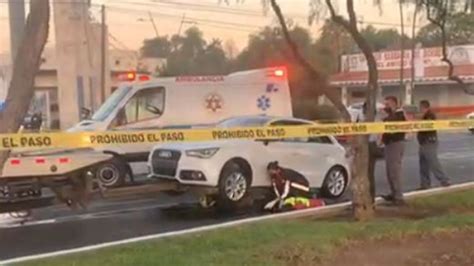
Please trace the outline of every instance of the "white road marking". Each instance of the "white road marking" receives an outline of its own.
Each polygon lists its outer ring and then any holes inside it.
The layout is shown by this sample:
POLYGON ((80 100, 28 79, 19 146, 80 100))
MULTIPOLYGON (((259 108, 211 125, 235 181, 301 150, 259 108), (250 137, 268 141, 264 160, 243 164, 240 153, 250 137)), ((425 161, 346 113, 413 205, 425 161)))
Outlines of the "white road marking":
MULTIPOLYGON (((238 226, 246 224, 271 220, 276 220, 288 218, 297 218, 307 216, 323 216, 329 213, 331 214, 345 210, 351 207, 351 202, 345 202, 343 203, 316 208, 306 209, 271 215, 267 215, 217 224, 176 231, 145 236, 98 244, 71 249, 21 257, 0 261, 0 265, 5 265, 41 259, 54 257, 95 250, 127 244, 171 237, 219 229, 238 226)), ((467 183, 459 184, 448 187, 443 187, 422 191, 409 192, 404 194, 407 198, 413 198, 422 196, 426 196, 443 193, 474 188, 474 182, 469 182, 467 183)), ((377 204, 384 201, 381 198, 376 199, 377 204)))
POLYGON ((154 205, 136 208, 132 208, 123 210, 103 211, 101 212, 89 213, 67 216, 57 218, 53 219, 48 219, 32 221, 28 221, 22 222, 22 219, 17 219, 11 218, 9 219, 5 218, 4 220, 0 219, 0 228, 13 228, 31 226, 39 225, 44 224, 58 223, 62 222, 93 219, 98 219, 117 215, 126 213, 143 211, 153 209, 159 208, 163 208, 175 206, 175 204, 156 204, 154 205))

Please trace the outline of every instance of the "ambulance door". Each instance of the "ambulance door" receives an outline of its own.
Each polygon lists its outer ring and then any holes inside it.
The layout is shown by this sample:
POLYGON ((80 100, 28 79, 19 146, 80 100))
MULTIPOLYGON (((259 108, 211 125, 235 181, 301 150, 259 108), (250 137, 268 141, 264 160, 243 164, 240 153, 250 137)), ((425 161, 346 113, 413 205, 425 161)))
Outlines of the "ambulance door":
POLYGON ((161 86, 155 87, 145 88, 138 91, 129 99, 122 109, 118 112, 116 117, 111 124, 111 129, 118 130, 144 129, 157 127, 160 125, 159 121, 165 110, 165 88, 161 86))
MULTIPOLYGON (((161 86, 156 86, 142 89, 136 92, 127 102, 122 109, 120 109, 111 125, 110 129, 119 131, 142 130, 157 128, 161 125, 160 120, 165 111, 165 88, 161 86)), ((135 174, 142 174, 147 173, 146 163, 149 154, 154 144, 147 139, 142 143, 123 144, 115 145, 111 145, 108 150, 120 153, 131 165, 132 169, 135 174)))

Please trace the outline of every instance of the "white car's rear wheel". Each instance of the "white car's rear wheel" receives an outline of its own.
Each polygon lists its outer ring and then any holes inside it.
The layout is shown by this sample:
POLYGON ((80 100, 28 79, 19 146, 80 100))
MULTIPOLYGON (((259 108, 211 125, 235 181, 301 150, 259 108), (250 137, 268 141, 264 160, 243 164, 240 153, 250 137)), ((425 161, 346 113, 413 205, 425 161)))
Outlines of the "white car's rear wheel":
POLYGON ((335 166, 329 170, 326 176, 323 184, 322 189, 323 196, 330 198, 338 198, 343 195, 345 191, 347 186, 348 180, 346 172, 343 168, 339 166, 335 166))

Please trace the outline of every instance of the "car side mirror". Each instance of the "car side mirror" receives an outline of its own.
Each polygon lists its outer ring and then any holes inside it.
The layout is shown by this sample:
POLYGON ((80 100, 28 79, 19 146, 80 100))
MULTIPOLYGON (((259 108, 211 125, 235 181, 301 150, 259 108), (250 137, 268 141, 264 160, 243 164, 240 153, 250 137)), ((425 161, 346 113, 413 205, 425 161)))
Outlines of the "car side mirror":
POLYGON ((111 124, 111 126, 112 128, 120 126, 127 124, 127 120, 126 116, 125 109, 121 108, 117 113, 115 118, 111 124))
POLYGON ((84 107, 82 108, 81 109, 81 116, 82 120, 86 120, 91 118, 91 113, 93 112, 89 109, 84 107))

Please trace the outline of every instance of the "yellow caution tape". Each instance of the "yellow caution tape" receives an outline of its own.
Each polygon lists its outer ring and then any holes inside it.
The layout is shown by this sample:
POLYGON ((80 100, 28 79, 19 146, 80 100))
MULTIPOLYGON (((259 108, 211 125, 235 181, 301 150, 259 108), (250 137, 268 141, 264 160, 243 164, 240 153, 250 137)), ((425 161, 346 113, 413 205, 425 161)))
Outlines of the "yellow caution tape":
POLYGON ((372 123, 317 124, 301 126, 277 126, 253 128, 236 128, 226 129, 222 128, 171 130, 125 131, 91 132, 69 133, 64 132, 48 133, 0 134, 0 150, 15 149, 73 148, 98 147, 112 145, 159 143, 170 142, 205 141, 239 139, 279 139, 301 137, 336 136, 404 132, 408 133, 431 130, 454 130, 474 128, 474 120, 439 120, 437 121, 421 121, 384 123, 378 122, 372 123))

